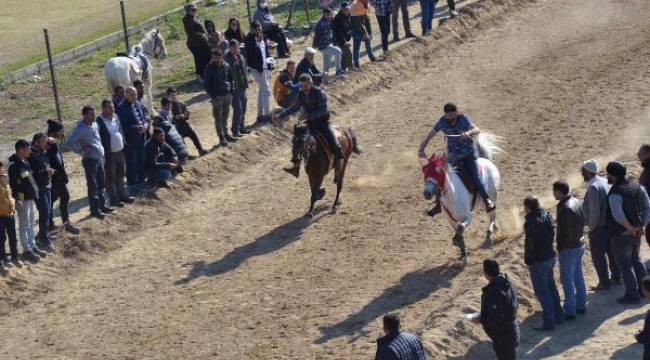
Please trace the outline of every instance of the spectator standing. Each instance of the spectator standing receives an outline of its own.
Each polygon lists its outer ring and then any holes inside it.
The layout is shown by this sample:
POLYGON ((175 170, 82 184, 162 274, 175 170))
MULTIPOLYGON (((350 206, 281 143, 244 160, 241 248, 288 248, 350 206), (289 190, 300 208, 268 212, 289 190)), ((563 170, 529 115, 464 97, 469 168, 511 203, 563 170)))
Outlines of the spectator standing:
MULTIPOLYGON (((645 318, 644 325, 643 329, 636 332, 635 337, 637 342, 643 345, 644 349, 643 356, 643 360, 650 360, 650 311, 648 311, 645 318)), ((641 287, 643 294, 645 298, 650 300, 650 277, 644 277, 641 283, 641 287)))
POLYGON ((625 295, 616 301, 622 304, 636 304, 640 303, 641 281, 646 275, 646 271, 640 258, 640 240, 650 219, 650 201, 645 189, 638 184, 626 179, 626 168, 623 163, 615 161, 609 163, 606 168, 608 181, 612 186, 609 191, 606 211, 608 232, 611 239, 611 249, 621 275, 625 288, 625 295))
POLYGON ((233 78, 233 88, 232 92, 233 96, 232 104, 233 112, 233 117, 231 126, 231 130, 234 137, 239 137, 251 132, 245 128, 245 118, 247 107, 247 91, 249 82, 248 75, 248 70, 245 59, 239 52, 239 42, 233 39, 229 41, 229 52, 225 55, 225 59, 231 69, 233 78))
POLYGON ((437 0, 419 0, 421 11, 421 16, 422 36, 429 35, 432 28, 433 21, 435 16, 435 12, 437 3, 437 0))
POLYGON ((124 182, 126 170, 125 146, 124 135, 121 125, 120 120, 116 114, 113 104, 109 100, 104 100, 101 104, 102 110, 101 114, 95 120, 99 128, 99 132, 102 146, 104 151, 105 188, 108 196, 110 206, 117 207, 124 207, 124 203, 131 203, 135 201, 135 198, 128 195, 126 191, 124 182))
POLYGON ((161 99, 161 105, 162 107, 159 112, 159 115, 155 117, 154 126, 161 128, 165 131, 165 140, 176 153, 181 164, 184 164, 189 157, 188 151, 183 139, 178 132, 176 128, 172 123, 171 100, 165 97, 161 99))
POLYGON ((144 146, 146 138, 145 135, 149 126, 141 106, 136 102, 137 98, 136 88, 130 86, 126 88, 126 93, 125 98, 115 110, 120 122, 121 128, 125 138, 124 150, 125 154, 127 184, 131 195, 138 191, 144 181, 144 146))
POLYGON ((240 21, 236 18, 230 18, 229 20, 228 29, 224 33, 226 40, 237 40, 240 44, 244 44, 245 40, 245 34, 241 27, 240 21))
POLYGON ((353 58, 353 63, 355 70, 360 70, 360 65, 359 61, 360 53, 360 48, 362 41, 365 45, 366 53, 370 61, 377 61, 377 59, 374 55, 371 42, 372 36, 372 31, 368 14, 369 12, 368 0, 354 0, 351 5, 350 11, 351 17, 351 34, 353 42, 353 48, 352 52, 353 58))
POLYGON ((148 181, 160 187, 170 188, 168 181, 172 178, 173 172, 179 168, 179 162, 174 151, 165 141, 165 133, 163 129, 158 127, 154 129, 152 138, 146 143, 145 169, 147 173, 148 181))
POLYGON ((281 107, 285 109, 293 106, 299 94, 299 85, 294 85, 293 81, 296 71, 296 63, 290 59, 286 64, 286 68, 279 73, 274 83, 273 92, 276 103, 281 107))
POLYGON ((52 185, 51 191, 52 201, 49 223, 50 229, 54 229, 55 225, 53 219, 54 208, 53 204, 59 199, 59 208, 63 224, 63 229, 68 232, 74 234, 78 234, 80 230, 71 224, 69 217, 68 205, 70 200, 70 194, 67 186, 68 178, 62 154, 57 141, 63 138, 64 128, 62 122, 50 119, 47 122, 48 126, 47 135, 54 141, 48 141, 47 152, 50 166, 54 171, 51 179, 52 185))
MULTIPOLYGON (((99 132, 99 127, 95 121, 95 109, 91 106, 84 106, 82 109, 82 119, 78 121, 75 128, 66 140, 66 147, 78 154, 82 155, 82 164, 85 173, 88 191, 88 196, 90 208, 90 216, 99 219, 104 219, 104 215, 114 212, 114 210, 106 206, 104 194, 104 182, 105 178, 104 165, 104 150, 99 132)), ((127 88, 127 101, 129 97, 129 93, 127 88)))
POLYGON ((258 8, 254 14, 253 20, 258 21, 261 25, 262 30, 265 36, 273 40, 276 44, 279 58, 287 58, 291 54, 289 51, 286 38, 281 27, 272 14, 266 1, 258 3, 258 8))
POLYGON ((525 249, 524 253, 525 263, 528 267, 534 292, 543 310, 543 322, 541 326, 534 326, 534 330, 547 331, 554 330, 556 324, 561 324, 564 320, 559 294, 554 278, 555 252, 553 248, 553 243, 555 236, 555 224, 550 214, 540 207, 539 200, 535 197, 529 196, 524 199, 525 222, 524 226, 525 236, 525 249))
POLYGON ((196 5, 192 3, 187 3, 185 7, 186 14, 183 19, 184 30, 187 36, 187 41, 186 43, 194 58, 195 69, 197 80, 203 82, 202 78, 205 68, 210 60, 210 47, 206 30, 204 26, 196 15, 197 11, 196 5))
POLYGON ((38 263, 41 258, 39 254, 41 250, 36 247, 34 230, 35 222, 35 202, 38 198, 38 188, 32 175, 32 171, 27 160, 31 152, 30 143, 22 138, 15 143, 15 147, 16 153, 9 158, 10 163, 8 169, 8 174, 12 196, 15 201, 16 210, 18 217, 18 228, 23 252, 22 256, 24 260, 34 263, 38 263))
POLYGON ((257 123, 261 124, 269 122, 272 115, 272 107, 270 98, 271 94, 271 90, 269 82, 270 70, 270 65, 267 60, 270 55, 266 44, 267 40, 262 31, 262 27, 259 21, 253 21, 251 25, 251 29, 245 40, 245 48, 247 64, 250 69, 252 77, 258 85, 258 98, 257 104, 258 110, 257 123))
POLYGON ((411 30, 408 7, 408 0, 392 0, 392 21, 393 37, 393 41, 396 42, 400 40, 399 35, 399 21, 398 23, 399 12, 401 9, 402 15, 402 20, 405 33, 405 38, 412 38, 416 36, 411 32, 411 30))
POLYGON ((381 44, 383 52, 383 55, 386 55, 388 51, 388 38, 390 34, 391 30, 390 31, 392 8, 392 4, 394 0, 372 0, 371 4, 372 4, 375 9, 375 13, 377 21, 379 26, 381 38, 381 44))
POLYGON ((168 87, 166 91, 167 96, 172 102, 172 122, 180 135, 184 138, 189 137, 192 141, 198 152, 199 156, 202 156, 208 153, 202 146, 200 141, 196 133, 191 126, 189 122, 190 118, 190 112, 184 102, 178 99, 176 88, 168 87))
POLYGON ((377 339, 377 350, 375 360, 426 360, 426 355, 423 344, 417 335, 400 330, 400 317, 396 314, 388 314, 383 317, 383 329, 386 335, 384 337, 377 339))
POLYGON ((606 222, 606 216, 607 196, 610 187, 607 183, 606 179, 597 175, 598 171, 598 162, 594 159, 583 161, 581 173, 585 182, 587 182, 587 189, 583 203, 583 211, 584 217, 587 227, 592 261, 598 277, 599 281, 597 285, 590 288, 595 291, 609 290, 612 284, 620 285, 620 273, 615 262, 611 251, 610 240, 607 229, 606 222))
POLYGON ((483 263, 483 274, 489 283, 482 290, 480 317, 471 319, 473 323, 481 324, 486 333, 493 342, 493 348, 495 352, 497 360, 516 360, 516 351, 520 338, 520 331, 517 316, 518 303, 515 287, 510 280, 507 275, 500 272, 499 264, 496 259, 485 259, 483 263))
POLYGON ((13 266, 21 267, 24 265, 18 256, 17 245, 17 238, 15 220, 15 203, 10 186, 10 181, 8 176, 5 172, 4 164, 0 161, 0 254, 2 265, 8 268, 13 266), (5 245, 8 239, 10 254, 10 258, 7 258, 5 245))
POLYGON ((583 235, 584 223, 584 217, 580 201, 569 193, 570 189, 568 183, 563 180, 558 180, 553 185, 553 195, 558 202, 557 207, 557 231, 556 235, 557 243, 557 249, 559 254, 560 276, 564 293, 564 320, 575 320, 578 314, 584 314, 586 310, 586 286, 582 268, 585 248, 583 235))
MULTIPOLYGON (((33 136, 32 143, 32 148, 28 160, 32 173, 34 179, 38 189, 38 197, 36 200, 36 207, 38 211, 39 219, 39 232, 36 241, 39 249, 49 252, 52 251, 52 247, 49 223, 51 212, 52 199, 51 194, 51 189, 52 185, 51 180, 52 176, 55 171, 51 168, 47 151, 48 136, 42 133, 38 133, 33 136)), ((37 254, 41 255, 38 251, 34 250, 37 254)))
POLYGON ((293 81, 294 85, 299 83, 299 79, 302 74, 308 74, 312 79, 315 85, 318 86, 322 85, 323 83, 328 77, 327 73, 323 72, 317 68, 314 61, 316 50, 311 47, 307 47, 304 52, 304 56, 298 64, 296 70, 293 81))
POLYGON ((352 43, 350 12, 350 6, 348 2, 342 2, 337 13, 334 17, 332 28, 334 32, 334 44, 342 51, 341 62, 341 68, 347 71, 353 68, 351 47, 352 43))
POLYGON ((204 20, 204 26, 207 32, 208 40, 211 50, 216 48, 220 50, 224 56, 228 51, 228 41, 222 36, 221 32, 217 31, 214 22, 211 20, 204 20))
POLYGON ((230 136, 227 131, 227 121, 232 100, 233 79, 232 72, 228 64, 224 61, 222 53, 216 49, 212 51, 212 61, 206 68, 204 75, 204 82, 205 88, 211 99, 213 115, 217 134, 218 134, 220 146, 227 146, 229 142, 233 142, 237 139, 230 136))
POLYGON ((115 108, 124 100, 126 91, 124 85, 116 85, 114 89, 114 93, 112 96, 112 101, 114 105, 115 108))
MULTIPOLYGON (((145 121, 148 125, 150 118, 151 114, 149 114, 149 108, 145 102, 144 93, 145 89, 144 88, 144 84, 142 80, 138 79, 133 82, 133 86, 136 90, 137 95, 136 100, 136 107, 140 109, 144 116, 145 121)), ((149 128, 147 125, 147 130, 144 136, 148 138, 148 135, 149 128)), ((152 101, 152 99, 148 99, 145 101, 152 101)), ((153 108, 153 106, 150 107, 153 108)))
POLYGON ((333 26, 333 12, 328 6, 322 9, 323 16, 318 21, 315 27, 313 41, 313 46, 323 53, 323 69, 325 73, 328 73, 331 68, 335 67, 337 76, 346 72, 341 69, 341 57, 342 53, 341 49, 334 44, 335 40, 333 26))
MULTIPOLYGON (((643 144, 640 148, 637 154, 639 160, 643 169, 639 179, 639 184, 644 187, 647 193, 650 189, 650 144, 643 144)), ((650 247, 650 224, 646 229, 645 239, 650 247)))
POLYGON ((450 18, 454 18, 458 16, 460 14, 456 11, 455 0, 447 0, 447 2, 450 18))

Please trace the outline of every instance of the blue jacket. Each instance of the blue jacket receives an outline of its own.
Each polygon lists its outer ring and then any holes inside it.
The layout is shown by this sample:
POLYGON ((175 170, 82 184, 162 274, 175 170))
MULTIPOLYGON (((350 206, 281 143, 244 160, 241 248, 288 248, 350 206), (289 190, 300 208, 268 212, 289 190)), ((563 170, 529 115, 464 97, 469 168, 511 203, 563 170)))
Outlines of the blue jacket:
POLYGON ((101 143, 98 124, 95 122, 89 125, 82 121, 78 121, 72 133, 67 138, 65 145, 66 147, 76 153, 81 154, 83 159, 103 160, 104 156, 104 149, 101 143))
POLYGON ((377 340, 377 346, 378 346, 375 360, 426 360, 426 355, 421 340, 414 334, 399 331, 388 335, 387 335, 377 340))
POLYGON ((137 111, 139 106, 137 102, 132 104, 125 100, 118 105, 115 112, 119 118, 122 131, 124 135, 126 146, 144 146, 144 135, 139 132, 139 126, 143 125, 147 125, 146 119, 138 115, 137 111))
POLYGON ((334 43, 334 39, 333 22, 328 20, 323 16, 317 23, 314 31, 313 46, 318 49, 321 50, 334 43))
POLYGON ((206 66, 203 77, 206 92, 213 98, 217 96, 224 96, 232 93, 233 85, 233 77, 231 69, 227 62, 223 61, 222 65, 218 67, 211 62, 206 66))

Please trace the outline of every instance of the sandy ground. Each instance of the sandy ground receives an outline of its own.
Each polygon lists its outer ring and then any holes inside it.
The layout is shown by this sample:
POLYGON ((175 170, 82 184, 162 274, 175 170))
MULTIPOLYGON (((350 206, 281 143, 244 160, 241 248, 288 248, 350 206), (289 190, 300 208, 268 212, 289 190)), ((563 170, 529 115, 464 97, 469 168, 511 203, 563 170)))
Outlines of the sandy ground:
MULTIPOLYGON (((481 330, 463 320, 464 314, 478 309, 482 280, 480 262, 487 256, 497 256, 519 286, 522 359, 598 358, 639 359, 642 348, 634 344, 631 334, 641 323, 645 308, 616 305, 622 289, 589 295, 588 315, 544 335, 532 331, 539 311, 523 261, 520 202, 527 193, 539 194, 551 208, 550 185, 559 177, 567 178, 580 194, 579 163, 586 158, 621 158, 632 164, 637 145, 648 137, 650 86, 649 8, 644 0, 561 1, 501 0, 474 4, 460 19, 446 22, 435 35, 406 45, 391 54, 390 59, 328 86, 335 120, 354 126, 368 151, 352 160, 347 174, 342 211, 334 217, 327 212, 335 191, 332 184, 312 223, 302 217, 308 206, 309 195, 306 178, 292 179, 280 170, 290 156, 287 123, 284 128, 264 128, 231 147, 197 160, 175 184, 175 191, 155 194, 162 200, 143 200, 105 221, 81 220, 85 235, 110 251, 78 264, 58 255, 0 280, 1 314, 4 328, 0 355, 16 359, 367 359, 374 355, 374 339, 380 335, 381 316, 390 311, 401 311, 405 330, 420 333, 432 359, 493 359, 490 346, 481 330), (501 242, 488 249, 480 248, 487 218, 479 213, 468 231, 469 258, 467 264, 457 263, 449 227, 441 218, 431 219, 422 214, 428 203, 421 199, 422 182, 416 159, 417 145, 440 113, 442 104, 453 99, 482 128, 492 130, 506 139, 505 153, 495 160, 503 176, 498 218, 504 230, 501 242)), ((200 101, 191 110, 207 119, 209 107, 200 101)), ((596 281, 588 256, 584 261, 589 285, 596 281)), ((74 248, 74 239, 63 238, 65 249, 74 248)), ((435 151, 443 149, 438 137, 435 151)), ((200 126, 208 133, 207 121, 200 126)))

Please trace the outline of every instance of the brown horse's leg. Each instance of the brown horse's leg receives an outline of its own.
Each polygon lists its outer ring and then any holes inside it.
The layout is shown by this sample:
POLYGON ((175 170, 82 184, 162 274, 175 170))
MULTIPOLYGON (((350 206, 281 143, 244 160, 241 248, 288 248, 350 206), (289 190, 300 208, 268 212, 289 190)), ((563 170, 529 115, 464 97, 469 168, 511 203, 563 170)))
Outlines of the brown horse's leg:
POLYGON ((309 177, 311 192, 311 204, 309 210, 305 216, 309 218, 313 218, 313 210, 315 202, 321 199, 325 195, 325 190, 320 188, 323 182, 324 174, 314 174, 308 170, 307 171, 309 177))
POLYGON ((340 205, 340 195, 343 185, 343 181, 348 161, 348 157, 346 156, 341 167, 340 175, 337 182, 337 191, 336 195, 335 200, 332 207, 332 213, 335 214, 337 213, 340 205))

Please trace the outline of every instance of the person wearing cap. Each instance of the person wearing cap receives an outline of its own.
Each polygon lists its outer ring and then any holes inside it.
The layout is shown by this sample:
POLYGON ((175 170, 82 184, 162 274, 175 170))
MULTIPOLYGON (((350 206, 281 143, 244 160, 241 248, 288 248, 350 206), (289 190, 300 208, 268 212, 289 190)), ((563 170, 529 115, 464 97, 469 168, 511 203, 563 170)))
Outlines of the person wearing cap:
POLYGON ((262 31, 262 27, 259 21, 252 21, 250 31, 245 40, 245 46, 246 58, 248 66, 251 70, 251 74, 254 80, 258 85, 258 91, 257 106, 258 110, 257 123, 262 124, 268 123, 272 115, 271 92, 269 81, 271 65, 268 61, 270 56, 266 42, 266 37, 262 31))
POLYGON ((296 63, 291 60, 286 63, 286 68, 279 73, 274 82, 273 91, 274 98, 277 104, 284 109, 291 107, 296 101, 300 91, 300 86, 297 84, 293 84, 293 80, 296 70, 296 63))
POLYGON ((314 59, 316 53, 315 49, 311 47, 307 47, 304 52, 304 56, 302 60, 298 63, 294 77, 293 83, 298 85, 301 74, 308 74, 312 79, 314 85, 318 86, 322 85, 324 81, 326 81, 328 77, 327 73, 321 71, 316 67, 314 59))
POLYGON ((233 116, 231 127, 233 136, 240 137, 251 132, 245 128, 245 118, 247 107, 247 91, 249 82, 248 75, 248 70, 245 59, 239 52, 239 42, 233 39, 229 41, 229 52, 224 56, 232 71, 233 75, 233 98, 232 102, 233 116))
POLYGON ((188 109, 186 104, 178 98, 178 91, 173 87, 168 87, 166 91, 167 97, 171 100, 172 104, 171 110, 172 116, 172 122, 180 135, 184 138, 189 137, 192 141, 198 152, 199 156, 202 156, 208 153, 202 146, 200 141, 196 133, 193 129, 189 122, 190 118, 190 112, 188 109))
POLYGON ((565 322, 559 294, 555 280, 554 271, 556 253, 553 247, 553 243, 555 239, 555 223, 550 213, 541 207, 538 198, 528 195, 523 202, 525 216, 524 231, 525 235, 524 244, 524 261, 529 271, 534 292, 543 310, 542 324, 538 326, 533 326, 533 329, 541 331, 553 331, 558 324, 565 322))
MULTIPOLYGON (((639 180, 639 184, 645 188, 646 192, 650 191, 650 144, 643 144, 640 148, 637 154, 638 159, 643 169, 640 175, 639 180)), ((648 244, 650 247, 650 224, 646 229, 646 233, 645 237, 648 244)))
MULTIPOLYGON (((452 103, 446 103, 443 108, 445 114, 439 118, 437 122, 420 145, 418 155, 421 158, 427 158, 425 150, 429 142, 438 132, 442 132, 449 137, 446 138, 447 146, 447 161, 453 164, 462 164, 465 168, 471 180, 476 186, 480 195, 483 200, 487 212, 494 211, 496 207, 486 190, 480 178, 476 154, 472 136, 476 135, 481 131, 465 114, 458 113, 456 105, 452 103)), ((436 206, 426 212, 432 216, 441 211, 440 198, 439 193, 436 196, 436 206)))
POLYGON ((646 270, 640 258, 640 244, 641 238, 645 233, 645 229, 650 221, 650 200, 645 189, 635 182, 626 179, 626 166, 617 160, 608 164, 606 168, 608 183, 612 185, 608 194, 608 199, 606 209, 606 220, 608 232, 611 239, 611 249, 621 275, 625 289, 625 295, 616 301, 622 304, 639 304, 641 294, 641 281, 646 275, 646 270))
POLYGON ((592 261, 598 278, 598 285, 590 287, 592 291, 598 291, 609 290, 613 284, 620 285, 620 273, 614 260, 610 247, 610 239, 607 231, 606 222, 606 215, 607 197, 610 187, 607 183, 608 180, 598 175, 598 162, 594 158, 583 162, 581 169, 581 174, 584 180, 587 184, 587 188, 583 202, 583 213, 588 235, 592 261))
POLYGON ((436 7, 437 3, 437 0, 419 0, 421 11, 421 19, 422 35, 424 36, 429 35, 432 29, 433 20, 434 20, 436 7))
POLYGON ((383 51, 383 55, 386 55, 388 51, 388 47, 389 43, 388 38, 391 32, 390 25, 391 27, 391 15, 393 11, 392 6, 394 0, 372 0, 371 4, 375 9, 375 13, 378 25, 380 30, 382 51, 383 51))
POLYGON ((339 7, 339 10, 334 17, 332 28, 334 32, 334 44, 342 51, 341 62, 341 68, 347 71, 353 68, 351 48, 352 44, 350 12, 350 6, 348 2, 342 2, 339 7))
POLYGON ((201 82, 203 81, 202 77, 205 69, 210 60, 210 53, 211 49, 208 39, 208 35, 204 25, 196 15, 197 11, 196 5, 192 3, 187 3, 184 8, 186 13, 182 20, 187 38, 186 45, 193 55, 196 75, 197 80, 201 82))
POLYGON ((253 20, 258 21, 261 25, 262 30, 265 36, 269 38, 277 44, 278 58, 288 58, 291 54, 289 51, 287 40, 282 28, 272 14, 268 5, 269 2, 263 1, 258 3, 258 7, 254 14, 253 20))
POLYGON ((427 359, 424 347, 420 339, 417 335, 410 333, 401 330, 400 318, 397 313, 384 315, 382 322, 385 335, 377 340, 377 348, 375 360, 425 360, 427 359))
POLYGON ((231 67, 223 60, 223 54, 217 49, 212 49, 212 60, 206 68, 203 79, 206 91, 211 99, 213 116, 220 146, 227 146, 229 142, 235 142, 237 139, 228 134, 227 121, 232 100, 233 77, 231 67))
POLYGON ((15 148, 16 152, 9 158, 8 175, 12 196, 15 202, 16 212, 18 219, 18 233, 23 250, 22 259, 34 263, 38 263, 41 258, 35 251, 37 247, 35 241, 35 234, 34 230, 35 222, 35 202, 38 198, 38 188, 33 177, 30 165, 27 160, 31 152, 30 143, 26 140, 22 139, 15 142, 15 148))
POLYGON ((333 27, 333 12, 329 7, 325 7, 322 11, 323 15, 316 24, 314 32, 313 42, 312 46, 319 50, 323 55, 323 67, 324 73, 328 73, 331 68, 335 67, 337 76, 345 73, 341 67, 341 59, 342 53, 341 49, 334 44, 335 41, 333 27))
POLYGON ((520 338, 520 331, 517 316, 518 303, 517 299, 516 288, 507 275, 501 272, 499 262, 495 259, 485 259, 483 262, 483 274, 488 283, 482 290, 480 316, 470 319, 473 323, 482 325, 483 329, 493 342, 493 347, 497 360, 512 360, 516 359, 516 351, 520 338))
POLYGON ((360 54, 360 47, 362 42, 364 43, 367 56, 373 62, 378 60, 374 54, 371 41, 372 39, 372 30, 369 15, 369 7, 368 0, 354 0, 350 7, 351 37, 352 35, 353 44, 352 51, 353 63, 355 70, 360 70, 360 64, 359 60, 360 54))

